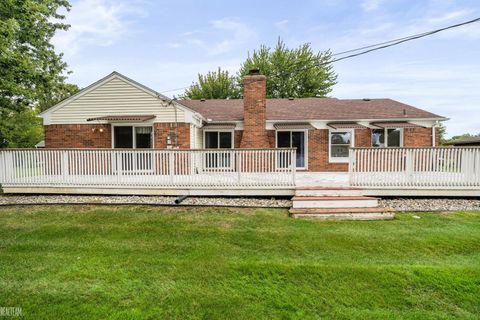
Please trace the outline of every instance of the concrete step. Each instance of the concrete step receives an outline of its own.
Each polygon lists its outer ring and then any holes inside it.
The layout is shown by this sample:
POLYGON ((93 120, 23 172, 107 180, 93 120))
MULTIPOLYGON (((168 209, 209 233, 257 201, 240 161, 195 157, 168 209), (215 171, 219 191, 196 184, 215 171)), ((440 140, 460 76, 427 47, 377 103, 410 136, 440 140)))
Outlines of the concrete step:
POLYGON ((310 219, 327 220, 389 220, 395 218, 395 210, 388 208, 311 208, 297 209, 291 208, 290 213, 291 217, 296 218, 310 219))
POLYGON ((296 196, 292 198, 292 207, 295 208, 354 208, 358 207, 367 208, 378 207, 378 198, 359 196, 336 196, 332 197, 322 196, 296 196))
POLYGON ((356 188, 350 187, 297 187, 295 191, 295 196, 331 196, 329 197, 336 196, 363 196, 363 189, 356 188))

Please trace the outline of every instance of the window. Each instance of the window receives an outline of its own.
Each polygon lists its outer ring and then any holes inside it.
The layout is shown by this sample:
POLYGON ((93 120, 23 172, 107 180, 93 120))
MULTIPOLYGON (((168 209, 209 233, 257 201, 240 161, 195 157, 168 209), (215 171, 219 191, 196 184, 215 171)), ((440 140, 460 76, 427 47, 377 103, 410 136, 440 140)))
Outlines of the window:
POLYGON ((349 154, 349 149, 353 144, 353 130, 349 130, 335 131, 331 130, 329 133, 329 144, 330 152, 329 158, 330 162, 348 162, 349 154))
MULTIPOLYGON (((135 148, 140 149, 148 149, 152 148, 152 142, 153 140, 152 135, 153 131, 151 126, 147 127, 141 126, 113 126, 113 148, 126 148, 131 149, 135 148)), ((115 162, 116 170, 121 170, 126 173, 131 172, 133 173, 141 171, 151 171, 153 167, 152 164, 152 154, 145 152, 132 153, 123 153, 117 154, 118 158, 115 162)))
POLYGON ((152 131, 152 127, 135 127, 135 147, 138 148, 151 148, 152 146, 152 139, 151 135, 152 131))
POLYGON ((296 148, 296 168, 306 168, 306 146, 305 131, 277 131, 277 140, 276 138, 278 148, 296 148))
POLYGON ((132 127, 123 126, 119 127, 115 126, 117 127, 114 127, 114 148, 133 148, 133 136, 132 127))
MULTIPOLYGON (((204 148, 209 149, 229 149, 233 148, 233 131, 204 131, 204 148)), ((232 167, 233 163, 231 160, 231 154, 226 152, 222 153, 205 153, 205 164, 206 168, 212 169, 216 169, 221 168, 223 169, 232 167)))
POLYGON ((152 148, 152 127, 146 127, 124 126, 114 126, 113 143, 114 148, 152 148))
POLYGON ((398 128, 396 129, 372 129, 372 147, 381 147, 379 148, 388 147, 401 147, 403 144, 403 130, 398 128))
POLYGON ((205 139, 204 140, 204 147, 207 149, 231 149, 233 145, 233 135, 231 131, 225 131, 227 132, 221 131, 205 131, 204 134, 205 139))

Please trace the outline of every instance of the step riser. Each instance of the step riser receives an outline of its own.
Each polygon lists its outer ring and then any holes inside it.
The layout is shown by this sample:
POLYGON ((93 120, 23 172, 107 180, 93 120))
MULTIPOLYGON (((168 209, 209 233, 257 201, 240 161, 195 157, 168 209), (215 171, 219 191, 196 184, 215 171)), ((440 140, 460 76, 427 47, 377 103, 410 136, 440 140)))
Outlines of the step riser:
POLYGON ((295 196, 329 196, 327 197, 336 196, 363 196, 363 190, 297 190, 296 189, 295 196))
POLYGON ((378 207, 378 199, 370 199, 368 200, 319 200, 297 201, 292 201, 292 208, 352 208, 357 207, 355 208, 360 208, 378 207))
POLYGON ((294 214, 290 215, 294 218, 303 219, 331 220, 364 220, 362 221, 369 220, 389 220, 394 219, 395 213, 370 213, 359 213, 351 214, 347 213, 343 214, 339 213, 321 214, 294 214))

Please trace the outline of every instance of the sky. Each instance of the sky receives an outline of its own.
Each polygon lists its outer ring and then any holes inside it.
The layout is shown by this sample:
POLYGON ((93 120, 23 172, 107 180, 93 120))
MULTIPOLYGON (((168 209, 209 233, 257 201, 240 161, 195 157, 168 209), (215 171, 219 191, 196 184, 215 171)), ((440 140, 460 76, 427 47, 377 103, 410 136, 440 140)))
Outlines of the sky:
MULTIPOLYGON (((63 52, 70 71, 69 81, 83 88, 115 70, 170 97, 181 94, 183 90, 172 90, 187 86, 197 79, 197 74, 215 70, 219 67, 235 73, 248 54, 263 44, 273 47, 280 36, 290 49, 308 42, 315 51, 330 50, 335 53, 439 28, 480 17, 480 1, 418 0, 358 0, 291 1, 281 0, 194 1, 116 0, 71 0, 72 8, 66 15, 66 22, 71 25, 70 30, 57 32, 53 40, 57 52, 63 52)), ((330 95, 339 98, 392 98, 449 118, 446 124, 448 136, 470 133, 480 133, 480 22, 333 64, 338 75, 338 83, 330 95)))

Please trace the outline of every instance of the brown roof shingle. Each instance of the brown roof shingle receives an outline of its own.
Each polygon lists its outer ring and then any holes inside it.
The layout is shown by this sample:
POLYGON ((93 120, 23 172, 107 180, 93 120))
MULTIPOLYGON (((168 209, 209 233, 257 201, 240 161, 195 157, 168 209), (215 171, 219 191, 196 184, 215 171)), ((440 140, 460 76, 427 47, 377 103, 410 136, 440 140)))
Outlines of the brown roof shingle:
MULTIPOLYGON (((367 100, 361 99, 314 98, 301 98, 297 99, 267 99, 267 120, 349 120, 372 119, 372 120, 399 119, 433 118, 444 119, 443 117, 397 101, 390 99, 371 99, 367 100)), ((239 121, 243 120, 243 99, 238 99, 224 100, 220 99, 218 100, 178 100, 179 103, 201 114, 206 118, 216 121, 239 121)))

